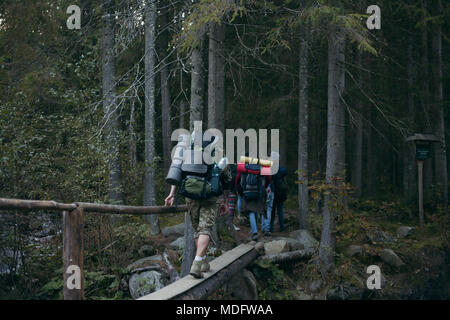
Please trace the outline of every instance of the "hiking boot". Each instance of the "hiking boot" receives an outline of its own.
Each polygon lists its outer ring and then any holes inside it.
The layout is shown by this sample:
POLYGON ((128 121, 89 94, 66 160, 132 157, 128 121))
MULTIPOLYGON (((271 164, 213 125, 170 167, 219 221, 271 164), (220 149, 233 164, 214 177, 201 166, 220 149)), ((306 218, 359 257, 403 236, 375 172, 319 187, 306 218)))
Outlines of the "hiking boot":
POLYGON ((258 241, 258 234, 253 234, 252 239, 254 241, 258 241))
POLYGON ((190 270, 190 275, 191 275, 195 278, 202 278, 203 276, 201 272, 203 261, 198 261, 194 260, 192 264, 192 266, 190 270))
POLYGON ((268 231, 264 231, 263 234, 264 237, 271 237, 271 233, 268 231))
POLYGON ((205 259, 202 261, 201 268, 201 272, 208 272, 210 270, 210 266, 209 262, 205 259))

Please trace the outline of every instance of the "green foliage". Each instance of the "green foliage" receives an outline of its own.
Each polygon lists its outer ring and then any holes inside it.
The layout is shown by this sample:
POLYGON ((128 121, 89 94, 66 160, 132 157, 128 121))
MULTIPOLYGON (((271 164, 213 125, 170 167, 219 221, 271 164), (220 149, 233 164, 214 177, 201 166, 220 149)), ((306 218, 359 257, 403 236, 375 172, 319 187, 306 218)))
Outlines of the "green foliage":
POLYGON ((264 300, 285 300, 292 299, 291 293, 288 289, 290 285, 287 275, 285 274, 283 270, 269 260, 265 259, 258 259, 251 266, 252 271, 257 281, 258 293, 259 299, 264 300))
MULTIPOLYGON (((49 225, 49 216, 41 213, 16 213, 10 212, 1 217, 2 222, 0 232, 0 260, 3 268, 6 266, 6 270, 0 276, 0 299, 10 298, 21 299, 25 299, 36 298, 40 296, 40 289, 43 284, 49 281, 53 274, 54 270, 60 269, 61 261, 61 253, 59 249, 61 241, 61 237, 57 234, 55 229, 48 231, 51 235, 44 239, 35 238, 36 234, 43 231, 43 224, 49 225)), ((60 219, 56 216, 53 221, 53 224, 60 219)), ((60 279, 62 274, 62 269, 59 273, 60 279)))
MULTIPOLYGON (((348 214, 348 204, 349 196, 351 192, 352 188, 350 184, 344 181, 342 177, 346 176, 344 171, 340 176, 336 177, 331 177, 328 182, 320 178, 320 172, 316 172, 312 175, 312 179, 308 180, 308 190, 310 190, 311 198, 316 201, 326 196, 328 197, 328 208, 334 212, 344 214, 348 214)), ((302 183, 301 179, 298 183, 302 183)))
MULTIPOLYGON (((62 299, 63 281, 62 276, 58 275, 49 282, 42 287, 41 290, 41 297, 44 297, 50 299, 55 299, 60 300, 62 299)), ((61 272, 62 274, 62 269, 61 272)))
POLYGON ((182 27, 178 35, 174 38, 173 43, 179 45, 180 51, 185 52, 199 45, 200 35, 204 32, 207 25, 211 23, 215 23, 222 24, 222 19, 226 18, 230 23, 233 22, 236 17, 245 14, 246 10, 244 6, 244 1, 231 1, 209 0, 200 0, 193 4, 189 9, 190 12, 186 18, 182 23, 182 27))

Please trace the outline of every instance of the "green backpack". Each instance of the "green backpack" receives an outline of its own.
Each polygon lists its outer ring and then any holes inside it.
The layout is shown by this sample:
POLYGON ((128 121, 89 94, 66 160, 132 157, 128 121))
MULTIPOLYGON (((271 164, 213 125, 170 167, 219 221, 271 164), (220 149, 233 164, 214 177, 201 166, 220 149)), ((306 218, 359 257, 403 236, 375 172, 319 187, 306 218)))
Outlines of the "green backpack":
POLYGON ((220 181, 220 175, 222 170, 216 164, 212 165, 200 164, 183 164, 181 168, 183 177, 181 183, 179 194, 194 200, 205 200, 222 194, 222 189, 220 181))

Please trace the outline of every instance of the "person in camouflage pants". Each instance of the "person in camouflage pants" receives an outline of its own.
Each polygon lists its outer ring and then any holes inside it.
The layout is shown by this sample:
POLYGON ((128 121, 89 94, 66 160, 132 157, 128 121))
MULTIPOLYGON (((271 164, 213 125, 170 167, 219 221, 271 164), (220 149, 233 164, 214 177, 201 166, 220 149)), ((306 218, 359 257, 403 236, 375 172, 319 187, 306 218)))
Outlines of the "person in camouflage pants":
POLYGON ((214 226, 217 214, 217 209, 220 204, 218 197, 214 197, 209 199, 200 201, 187 198, 185 198, 186 203, 193 227, 195 231, 194 239, 198 238, 200 234, 208 235, 211 240, 212 236, 212 230, 214 226))
MULTIPOLYGON (((195 232, 196 255, 191 268, 190 274, 196 278, 203 278, 202 272, 208 272, 210 268, 209 264, 206 259, 207 249, 212 238, 212 230, 216 220, 221 200, 217 197, 213 197, 205 200, 196 200, 185 198, 188 209, 195 232)), ((231 182, 232 178, 228 165, 222 171, 220 177, 222 189, 231 182)), ((169 196, 165 200, 165 206, 172 206, 174 201, 175 196, 176 186, 172 185, 169 196)))

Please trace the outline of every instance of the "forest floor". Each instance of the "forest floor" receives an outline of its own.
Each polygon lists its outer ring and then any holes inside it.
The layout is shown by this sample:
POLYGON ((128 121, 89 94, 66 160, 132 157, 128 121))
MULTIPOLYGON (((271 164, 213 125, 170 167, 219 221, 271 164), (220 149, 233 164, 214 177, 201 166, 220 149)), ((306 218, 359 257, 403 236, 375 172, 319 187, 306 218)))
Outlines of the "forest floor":
MULTIPOLYGON (((419 235, 417 215, 399 201, 360 200, 351 202, 347 211, 336 216, 336 247, 335 266, 330 273, 323 275, 319 272, 316 255, 309 259, 279 263, 258 259, 247 267, 255 276, 259 299, 305 300, 314 299, 450 299, 450 277, 449 273, 450 257, 448 230, 450 230, 450 214, 430 207, 426 208, 424 236, 419 235), (379 266, 382 275, 381 290, 368 290, 366 283, 369 276, 366 269, 372 265, 379 266), (384 249, 389 249, 402 261, 397 267, 383 255, 384 249), (398 228, 403 226, 415 227, 407 237, 397 236, 398 228)), ((181 250, 170 249, 170 244, 181 235, 162 236, 152 236, 142 217, 124 216, 118 225, 112 225, 106 215, 86 215, 85 242, 85 283, 87 299, 131 299, 128 284, 130 276, 127 266, 141 258, 168 252, 172 264, 180 272, 181 260, 181 250), (149 246, 153 248, 151 253, 141 253, 142 246, 149 246)), ((0 275, 0 299, 60 299, 62 290, 61 245, 63 236, 57 231, 59 218, 55 215, 56 232, 43 238, 35 238, 36 230, 23 229, 34 237, 20 238, 21 266, 17 274, 0 275), (46 243, 41 240, 49 238, 46 243)), ((260 241, 270 241, 280 237, 288 237, 291 232, 297 229, 297 214, 294 201, 288 201, 285 210, 285 231, 279 233, 277 220, 271 237, 260 237, 260 241)), ((236 232, 243 243, 251 241, 250 225, 247 216, 235 217, 235 224, 241 229, 236 232)), ((19 227, 29 228, 31 222, 38 226, 42 225, 40 215, 18 214, 11 222, 12 227, 20 221, 19 227)), ((160 215, 160 229, 184 222, 184 214, 160 215)), ((311 212, 311 235, 320 242, 322 215, 311 212)), ((231 291, 226 286, 213 294, 209 299, 233 299, 231 291)), ((219 233, 225 246, 219 249, 228 250, 235 245, 233 237, 226 233, 219 233)), ((2 237, 12 249, 17 242, 16 237, 2 237)), ((220 255, 222 250, 217 250, 214 256, 220 255)), ((258 229, 262 230, 259 222, 258 229)))
MULTIPOLYGON (((450 280, 449 276, 450 254, 448 243, 449 220, 447 215, 427 215, 423 238, 418 229, 418 218, 405 207, 395 201, 385 202, 366 200, 354 202, 348 212, 337 217, 336 248, 336 267, 333 272, 324 276, 318 271, 316 259, 279 264, 258 261, 248 267, 255 275, 260 299, 379 299, 448 299, 450 295, 450 280), (368 277, 367 268, 370 264, 379 266, 382 274, 382 288, 378 290, 368 290, 366 283, 368 277), (391 249, 404 264, 396 266, 381 257, 384 249, 391 249), (402 226, 409 226, 414 228, 407 237, 397 236, 397 229, 402 226), (357 250, 351 253, 350 247, 357 250)), ((285 213, 285 228, 284 232, 273 232, 271 237, 263 237, 260 230, 259 239, 266 242, 279 237, 289 237, 289 233, 297 229, 297 220, 296 211, 287 209, 285 213)), ((237 233, 242 242, 251 242, 251 232, 248 219, 242 214, 239 219, 235 217, 235 223, 240 229, 237 233)), ((313 213, 311 229, 313 236, 320 242, 321 216, 313 213)), ((227 289, 223 288, 213 295, 212 299, 231 299, 232 297, 227 289)), ((172 239, 160 238, 160 246, 168 245, 172 239)), ((279 229, 275 221, 275 231, 279 229)))

